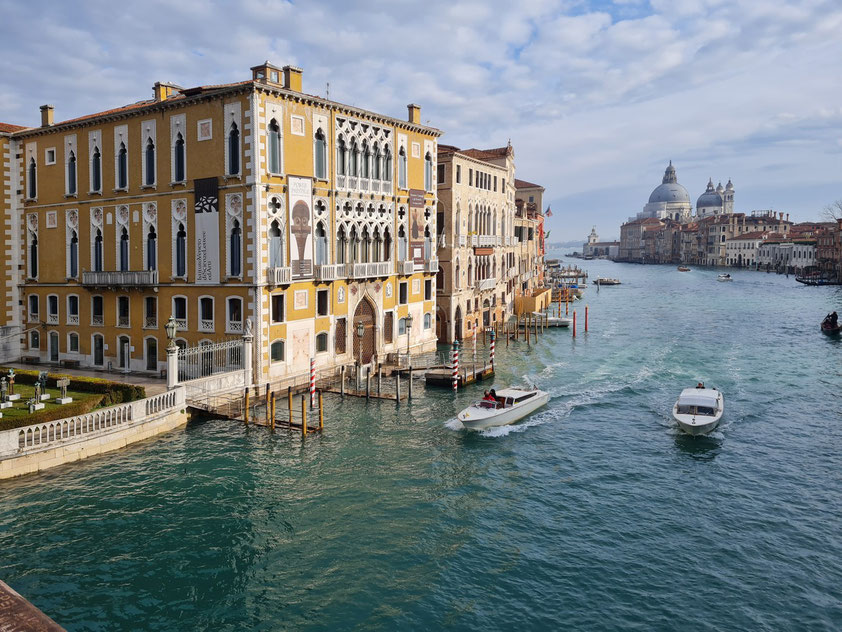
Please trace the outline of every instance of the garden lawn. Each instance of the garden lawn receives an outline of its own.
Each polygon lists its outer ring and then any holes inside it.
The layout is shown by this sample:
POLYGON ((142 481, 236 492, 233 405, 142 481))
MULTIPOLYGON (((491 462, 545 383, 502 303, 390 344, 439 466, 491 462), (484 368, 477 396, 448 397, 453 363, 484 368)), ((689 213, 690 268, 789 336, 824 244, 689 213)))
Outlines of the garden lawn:
POLYGON ((21 399, 12 402, 13 407, 3 409, 0 421, 0 430, 10 429, 49 420, 53 420, 80 414, 80 408, 87 412, 98 407, 104 395, 100 393, 81 392, 68 389, 67 396, 73 398, 73 402, 65 405, 60 405, 55 402, 62 392, 57 388, 47 388, 46 392, 51 396, 49 400, 44 400, 45 408, 30 415, 27 401, 34 396, 34 385, 15 383, 15 393, 21 393, 21 399))

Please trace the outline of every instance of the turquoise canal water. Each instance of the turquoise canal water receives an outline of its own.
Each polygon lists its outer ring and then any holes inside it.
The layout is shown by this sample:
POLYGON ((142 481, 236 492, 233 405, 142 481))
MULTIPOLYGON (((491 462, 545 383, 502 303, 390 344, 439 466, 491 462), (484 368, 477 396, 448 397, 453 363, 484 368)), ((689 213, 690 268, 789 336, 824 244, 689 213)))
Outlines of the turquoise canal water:
POLYGON ((569 331, 549 331, 530 349, 523 342, 499 347, 499 385, 529 377, 553 395, 548 407, 522 424, 484 435, 460 431, 452 420, 483 388, 472 388, 454 398, 448 391, 428 390, 410 405, 329 399, 325 434, 307 439, 219 421, 199 423, 139 446, 32 477, 0 484, 0 572, 4 579, 69 630, 557 630, 833 630, 842 628, 842 438, 839 364, 842 342, 819 334, 819 322, 828 310, 842 308, 842 293, 833 288, 807 288, 781 276, 733 270, 734 283, 717 283, 715 270, 679 273, 673 266, 637 266, 585 261, 591 275, 620 276, 623 286, 587 290, 592 331, 573 340, 569 331), (669 412, 679 390, 700 380, 725 392, 724 425, 711 437, 694 439, 677 434, 669 412))

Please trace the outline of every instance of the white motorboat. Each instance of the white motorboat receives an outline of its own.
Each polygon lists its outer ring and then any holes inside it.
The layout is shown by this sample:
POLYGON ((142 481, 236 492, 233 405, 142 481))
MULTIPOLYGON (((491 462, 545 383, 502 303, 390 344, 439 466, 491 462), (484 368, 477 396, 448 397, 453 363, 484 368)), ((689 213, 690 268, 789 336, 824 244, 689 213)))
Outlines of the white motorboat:
POLYGON ((615 278, 597 278, 596 284, 600 286, 619 285, 621 284, 620 280, 615 278))
POLYGON ((710 432, 718 426, 724 410, 724 401, 722 393, 716 389, 710 388, 698 387, 684 389, 681 393, 673 408, 673 415, 682 431, 692 435, 702 435, 710 432))
POLYGON ((459 421, 468 429, 475 430, 483 430, 488 428, 512 424, 547 404, 549 397, 549 393, 538 389, 526 390, 515 388, 508 388, 496 392, 496 401, 484 400, 476 402, 458 414, 459 421))
POLYGON ((729 273, 722 273, 724 274, 719 274, 717 278, 717 281, 722 282, 728 282, 733 281, 733 279, 729 273))

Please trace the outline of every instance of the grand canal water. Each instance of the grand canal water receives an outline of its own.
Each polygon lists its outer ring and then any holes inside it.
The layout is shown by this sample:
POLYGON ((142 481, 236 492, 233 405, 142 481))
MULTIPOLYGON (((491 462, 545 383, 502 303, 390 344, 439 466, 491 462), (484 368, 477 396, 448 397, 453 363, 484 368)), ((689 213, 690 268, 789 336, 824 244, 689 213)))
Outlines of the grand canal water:
POLYGON ((734 283, 717 283, 715 270, 678 273, 673 266, 636 266, 586 261, 592 276, 620 276, 623 286, 588 290, 592 331, 573 340, 569 331, 550 331, 530 349, 523 342, 499 347, 499 385, 528 377, 553 395, 548 407, 525 423, 484 435, 466 433, 451 419, 479 393, 476 388, 457 395, 430 389, 410 405, 330 399, 325 435, 306 439, 218 421, 201 423, 144 445, 28 478, 0 484, 0 569, 3 579, 70 630, 492 629, 825 630, 842 629, 842 425, 839 365, 842 343, 819 334, 818 323, 828 310, 842 308, 842 293, 832 288, 808 288, 774 274, 734 271, 734 283), (694 439, 677 434, 668 414, 678 391, 701 380, 725 391, 725 423, 712 437, 694 439))

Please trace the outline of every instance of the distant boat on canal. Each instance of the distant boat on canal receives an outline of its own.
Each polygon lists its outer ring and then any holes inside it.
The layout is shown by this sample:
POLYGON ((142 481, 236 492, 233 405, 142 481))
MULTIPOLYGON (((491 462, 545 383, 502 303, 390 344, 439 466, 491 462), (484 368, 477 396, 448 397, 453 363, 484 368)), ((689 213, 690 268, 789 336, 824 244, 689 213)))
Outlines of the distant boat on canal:
POLYGON ((678 266, 678 271, 683 272, 691 271, 690 270, 690 268, 685 266, 678 266))

